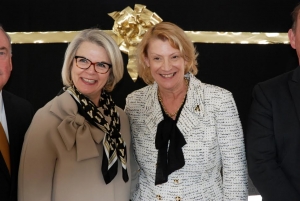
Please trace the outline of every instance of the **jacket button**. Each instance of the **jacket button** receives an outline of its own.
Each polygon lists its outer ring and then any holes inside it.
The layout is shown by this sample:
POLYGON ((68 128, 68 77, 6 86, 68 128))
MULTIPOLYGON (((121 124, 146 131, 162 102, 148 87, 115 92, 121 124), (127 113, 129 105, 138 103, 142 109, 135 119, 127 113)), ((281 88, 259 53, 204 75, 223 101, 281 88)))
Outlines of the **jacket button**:
POLYGON ((162 197, 160 195, 156 195, 157 200, 162 200, 162 197))
POLYGON ((178 196, 177 195, 175 200, 177 201, 181 201, 181 198, 178 196))
POLYGON ((179 179, 174 179, 174 184, 179 184, 179 179))

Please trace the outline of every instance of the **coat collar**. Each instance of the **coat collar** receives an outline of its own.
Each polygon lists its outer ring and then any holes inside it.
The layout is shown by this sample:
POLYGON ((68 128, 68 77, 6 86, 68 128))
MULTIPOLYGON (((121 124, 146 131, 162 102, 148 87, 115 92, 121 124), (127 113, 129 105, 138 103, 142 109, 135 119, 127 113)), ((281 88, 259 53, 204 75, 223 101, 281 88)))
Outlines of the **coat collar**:
MULTIPOLYGON (((183 134, 187 134, 191 130, 199 123, 193 120, 203 117, 205 114, 205 110, 203 102, 204 94, 203 85, 194 75, 190 74, 186 74, 186 78, 190 80, 189 82, 189 86, 187 94, 187 98, 178 120, 177 125, 179 129, 183 134)), ((149 86, 147 93, 146 91, 145 100, 146 100, 144 110, 144 114, 146 114, 146 118, 145 122, 148 128, 150 129, 151 133, 156 133, 157 129, 157 125, 163 120, 163 116, 159 102, 157 96, 157 90, 158 86, 156 82, 155 84, 149 86)), ((155 136, 153 134, 153 139, 155 136)))

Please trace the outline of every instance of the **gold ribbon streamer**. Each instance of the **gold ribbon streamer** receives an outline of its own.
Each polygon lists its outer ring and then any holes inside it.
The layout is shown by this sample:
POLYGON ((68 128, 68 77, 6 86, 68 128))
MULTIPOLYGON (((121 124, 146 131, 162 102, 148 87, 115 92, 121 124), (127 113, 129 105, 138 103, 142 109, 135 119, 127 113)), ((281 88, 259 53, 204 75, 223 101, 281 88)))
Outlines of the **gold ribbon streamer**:
MULTIPOLYGON (((219 43, 242 44, 289 44, 287 33, 273 33, 251 32, 224 32, 202 31, 184 31, 191 39, 195 43, 219 43)), ((12 44, 21 44, 32 43, 36 44, 43 43, 67 43, 71 42, 74 37, 80 32, 78 31, 54 31, 52 32, 8 32, 12 40, 12 44)), ((110 30, 103 30, 112 36, 117 43, 120 39, 110 30)))
MULTIPOLYGON (((287 33, 274 33, 252 32, 221 32, 199 31, 184 31, 191 39, 195 43, 211 43, 248 44, 289 44, 287 33)), ((59 43, 67 43, 71 42, 74 37, 80 32, 78 31, 63 31, 59 32, 57 31, 55 32, 8 32, 12 40, 12 44, 26 44, 59 43)), ((110 30, 103 30, 112 36, 117 43, 120 39, 110 30)))
POLYGON ((289 40, 287 34, 288 33, 273 33, 251 32, 225 32, 193 31, 185 31, 185 32, 190 38, 194 43, 200 42, 201 43, 219 43, 240 44, 289 44, 289 40))
POLYGON ((32 43, 36 44, 45 43, 67 43, 71 41, 76 35, 79 32, 75 31, 53 31, 49 32, 8 32, 11 38, 11 42, 14 44, 21 44, 32 43))

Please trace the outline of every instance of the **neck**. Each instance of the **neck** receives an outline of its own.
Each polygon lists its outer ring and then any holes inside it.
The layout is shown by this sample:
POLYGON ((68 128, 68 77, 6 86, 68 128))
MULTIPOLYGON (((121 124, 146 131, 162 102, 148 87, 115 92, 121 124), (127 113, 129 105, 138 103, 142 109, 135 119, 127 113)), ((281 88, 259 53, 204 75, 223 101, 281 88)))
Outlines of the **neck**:
POLYGON ((176 117, 179 110, 183 104, 187 93, 188 87, 188 80, 184 80, 184 85, 181 87, 176 91, 166 91, 165 89, 164 93, 161 93, 160 89, 158 87, 158 93, 157 91, 158 99, 161 104, 163 109, 168 116, 175 120, 176 117))
POLYGON ((163 89, 158 86, 158 90, 159 92, 161 97, 163 97, 163 99, 169 99, 174 100, 181 96, 186 94, 188 87, 188 80, 184 79, 184 81, 180 84, 181 85, 174 90, 172 88, 171 90, 165 89, 163 89))

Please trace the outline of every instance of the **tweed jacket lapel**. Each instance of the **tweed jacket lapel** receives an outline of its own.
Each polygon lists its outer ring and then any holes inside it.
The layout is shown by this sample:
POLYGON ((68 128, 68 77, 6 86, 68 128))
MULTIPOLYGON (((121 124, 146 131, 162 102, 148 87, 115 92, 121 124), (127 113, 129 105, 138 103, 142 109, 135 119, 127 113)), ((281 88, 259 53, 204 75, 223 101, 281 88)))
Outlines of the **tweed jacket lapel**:
POLYGON ((298 67, 294 72, 292 75, 291 81, 290 79, 289 82, 289 86, 294 103, 296 108, 298 119, 300 121, 300 89, 300 67, 298 67))
POLYGON ((184 106, 182 110, 179 118, 177 124, 177 126, 182 133, 184 134, 188 134, 199 122, 194 120, 198 120, 200 118, 204 117, 205 113, 203 101, 203 90, 202 83, 196 77, 191 74, 186 74, 187 78, 191 81, 189 81, 189 86, 187 94, 187 98, 184 106))
MULTIPOLYGON (((154 83, 149 89, 148 93, 147 93, 145 98, 146 100, 144 110, 144 114, 146 115, 145 122, 147 126, 150 131, 150 133, 155 133, 156 135, 157 129, 157 125, 163 120, 163 116, 159 102, 157 96, 157 90, 158 86, 157 83, 154 83)), ((152 135, 153 139, 155 138, 155 135, 152 135)))
MULTIPOLYGON (((199 122, 194 120, 204 117, 205 113, 203 99, 203 90, 202 83, 196 77, 191 74, 186 74, 187 78, 190 79, 186 102, 181 112, 180 116, 178 120, 177 125, 180 131, 184 134, 189 133, 199 122)), ((146 115, 145 122, 147 126, 151 133, 155 133, 156 135, 157 129, 157 125, 163 120, 163 116, 159 102, 157 96, 157 90, 158 86, 155 82, 149 89, 145 97, 145 101, 144 114, 146 115)), ((155 135, 152 135, 153 139, 155 138, 155 135)))

